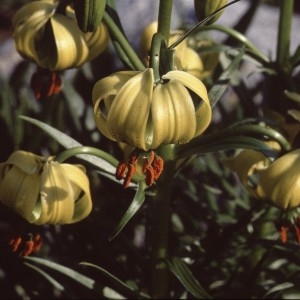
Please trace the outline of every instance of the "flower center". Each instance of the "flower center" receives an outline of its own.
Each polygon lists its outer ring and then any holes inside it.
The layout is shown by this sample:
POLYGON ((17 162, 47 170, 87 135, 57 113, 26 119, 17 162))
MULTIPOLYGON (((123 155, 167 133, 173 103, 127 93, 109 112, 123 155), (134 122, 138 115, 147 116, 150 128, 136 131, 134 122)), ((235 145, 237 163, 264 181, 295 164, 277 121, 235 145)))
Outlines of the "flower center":
POLYGON ((145 181, 147 186, 151 186, 160 176, 163 170, 164 163, 163 159, 159 156, 152 150, 145 152, 137 148, 135 148, 131 153, 127 161, 120 161, 116 169, 116 179, 119 180, 124 179, 123 185, 124 189, 128 187, 130 183, 132 178, 136 172, 139 157, 143 158, 142 172, 145 176, 145 181))

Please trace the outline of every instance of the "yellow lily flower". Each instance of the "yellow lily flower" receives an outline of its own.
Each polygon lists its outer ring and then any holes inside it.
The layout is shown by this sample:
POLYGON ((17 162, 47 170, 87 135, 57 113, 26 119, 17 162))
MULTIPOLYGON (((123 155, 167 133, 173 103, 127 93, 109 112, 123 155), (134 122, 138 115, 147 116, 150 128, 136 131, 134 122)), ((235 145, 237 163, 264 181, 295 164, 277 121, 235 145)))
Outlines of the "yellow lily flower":
POLYGON ((300 165, 300 149, 288 153, 272 161, 260 152, 252 150, 244 150, 235 157, 224 161, 225 166, 229 167, 236 172, 244 185, 254 197, 271 203, 281 209, 288 209, 298 207, 300 204, 299 192, 300 194, 300 175, 299 171, 300 165))
POLYGON ((83 33, 79 28, 77 24, 74 11, 69 6, 64 15, 56 12, 58 1, 52 0, 41 0, 27 3, 18 10, 13 19, 13 33, 16 49, 22 57, 35 62, 43 68, 57 71, 80 66, 87 61, 102 53, 108 44, 108 30, 102 22, 94 33, 83 33))
POLYGON ((129 145, 146 151, 157 148, 163 144, 186 143, 196 136, 200 135, 209 126, 211 119, 211 108, 205 86, 200 80, 188 73, 183 71, 170 71, 162 76, 160 83, 156 84, 155 82, 152 68, 148 68, 143 71, 128 71, 118 72, 100 80, 96 83, 93 89, 92 96, 94 107, 94 115, 96 124, 101 133, 111 140, 125 143, 129 145))
POLYGON ((77 222, 88 216, 92 208, 92 204, 89 186, 89 181, 84 167, 80 165, 61 164, 53 160, 53 157, 46 158, 27 152, 19 150, 12 153, 6 162, 0 164, 0 201, 5 205, 13 210, 29 222, 39 225, 46 224, 67 224, 77 222))
POLYGON ((282 156, 271 163, 269 167, 261 171, 259 175, 260 179, 256 191, 258 198, 265 199, 269 200, 276 206, 283 209, 288 209, 298 207, 300 204, 300 200, 299 196, 300 190, 300 175, 299 171, 300 165, 300 150, 297 149, 282 156))

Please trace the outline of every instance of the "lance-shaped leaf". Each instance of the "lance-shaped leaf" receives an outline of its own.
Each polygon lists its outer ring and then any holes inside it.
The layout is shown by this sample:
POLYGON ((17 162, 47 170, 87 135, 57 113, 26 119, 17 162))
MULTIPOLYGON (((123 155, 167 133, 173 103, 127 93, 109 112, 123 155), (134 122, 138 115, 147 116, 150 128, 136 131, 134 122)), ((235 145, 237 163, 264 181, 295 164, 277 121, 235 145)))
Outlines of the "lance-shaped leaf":
POLYGON ((147 187, 144 181, 140 181, 138 184, 138 188, 134 197, 130 205, 118 224, 114 231, 111 235, 109 239, 110 240, 114 239, 120 232, 129 221, 135 214, 141 206, 143 203, 145 199, 145 188, 147 187))
POLYGON ((197 299, 212 299, 212 297, 207 293, 194 276, 184 261, 179 258, 175 257, 171 258, 173 259, 167 260, 167 264, 172 273, 174 274, 186 289, 189 293, 190 293, 197 299))

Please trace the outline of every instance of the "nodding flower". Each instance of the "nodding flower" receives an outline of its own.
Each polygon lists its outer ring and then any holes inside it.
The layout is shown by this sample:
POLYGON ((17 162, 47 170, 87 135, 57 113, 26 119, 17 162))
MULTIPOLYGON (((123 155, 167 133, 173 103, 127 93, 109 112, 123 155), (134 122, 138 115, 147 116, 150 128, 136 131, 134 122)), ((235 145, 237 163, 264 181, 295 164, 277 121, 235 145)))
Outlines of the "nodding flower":
POLYGON ((33 1, 25 4, 15 14, 13 20, 13 33, 16 49, 23 58, 33 61, 40 67, 54 71, 58 71, 77 67, 101 54, 106 48, 108 44, 109 38, 108 30, 102 21, 94 32, 89 32, 85 33, 81 31, 77 23, 75 13, 71 6, 67 6, 64 12, 57 12, 57 9, 59 1, 51 0, 42 0, 40 1, 33 1))
POLYGON ((92 204, 89 185, 89 181, 84 166, 61 163, 54 161, 52 157, 45 158, 29 152, 19 150, 12 153, 6 162, 0 164, 0 201, 21 216, 27 221, 38 225, 47 224, 68 224, 77 222, 87 217, 90 213, 92 208, 92 204))
POLYGON ((293 209, 300 206, 300 200, 299 196, 300 190, 300 175, 299 171, 300 165, 300 149, 296 149, 272 161, 258 151, 250 150, 244 150, 227 164, 229 166, 238 174, 244 184, 252 194, 256 198, 266 201, 268 201, 278 208, 285 210, 293 209))
POLYGON ((146 151, 157 148, 161 145, 168 144, 180 144, 187 143, 193 138, 203 133, 210 123, 212 114, 206 88, 202 82, 194 76, 186 72, 177 70, 171 71, 162 76, 160 82, 156 83, 154 77, 153 68, 147 68, 143 71, 123 71, 115 73, 98 81, 93 88, 92 97, 94 108, 94 116, 96 124, 101 133, 111 140, 125 143, 133 147, 146 151))

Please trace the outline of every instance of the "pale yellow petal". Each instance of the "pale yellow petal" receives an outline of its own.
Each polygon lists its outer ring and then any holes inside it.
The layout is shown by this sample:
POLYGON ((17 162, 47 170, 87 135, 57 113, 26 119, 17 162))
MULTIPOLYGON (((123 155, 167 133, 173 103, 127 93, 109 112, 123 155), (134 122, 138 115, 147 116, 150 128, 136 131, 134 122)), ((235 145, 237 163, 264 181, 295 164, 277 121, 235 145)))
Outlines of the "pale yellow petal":
POLYGON ((45 33, 40 41, 36 41, 36 51, 38 55, 38 62, 40 66, 53 70, 63 70, 68 68, 77 67, 83 64, 86 60, 88 56, 88 48, 84 39, 75 21, 61 14, 56 14, 51 18, 49 20, 50 24, 44 25, 50 27, 45 32, 45 33))
POLYGON ((46 160, 42 157, 34 154, 33 153, 20 150, 17 150, 12 153, 9 157, 5 163, 7 165, 12 165, 16 166, 21 170, 26 173, 31 174, 38 173, 40 170, 43 164, 46 160))
POLYGON ((194 76, 186 72, 177 70, 175 71, 171 71, 166 74, 162 76, 163 79, 176 80, 185 86, 201 98, 203 101, 199 104, 196 103, 196 120, 197 126, 195 136, 197 136, 204 132, 211 122, 212 112, 210 104, 208 97, 207 90, 204 84, 198 79, 194 76))
POLYGON ((148 150, 150 146, 146 144, 146 137, 148 136, 147 129, 147 124, 152 121, 149 120, 149 116, 152 98, 154 79, 152 69, 146 69, 145 71, 141 72, 126 82, 118 92, 112 104, 107 117, 108 127, 110 130, 113 137, 117 140, 142 149, 148 150))
POLYGON ((239 154, 232 158, 227 159, 222 161, 225 166, 230 168, 233 171, 237 173, 242 183, 253 192, 256 187, 252 185, 250 178, 253 175, 257 174, 257 172, 267 168, 271 161, 261 152, 249 149, 245 149, 247 150, 242 150, 239 154))
POLYGON ((98 81, 95 85, 92 92, 92 97, 94 108, 94 117, 96 125, 100 132, 108 138, 112 140, 115 140, 107 126, 107 118, 108 112, 115 97, 118 92, 121 88, 128 80, 140 72, 134 71, 129 71, 127 72, 120 72, 113 74, 98 81))
POLYGON ((0 183, 0 198, 2 203, 13 210, 29 222, 34 222, 34 217, 32 213, 39 195, 39 172, 33 172, 29 174, 24 172, 18 167, 10 167, 9 164, 6 168, 5 175, 2 179, 0 183))
POLYGON ((257 188, 257 192, 258 196, 264 199, 270 200, 277 206, 284 209, 296 207, 300 205, 300 200, 299 196, 300 190, 300 177, 299 173, 300 163, 300 150, 298 149, 284 155, 277 159, 265 170, 260 173, 260 179, 259 184, 257 188))
POLYGON ((74 213, 70 223, 77 222, 87 217, 90 213, 92 209, 92 203, 89 184, 89 180, 86 174, 85 166, 80 165, 61 164, 62 167, 67 175, 71 185, 74 192, 74 213))
POLYGON ((130 79, 134 76, 141 72, 139 71, 122 71, 113 74, 110 76, 104 78, 97 81, 93 88, 92 93, 92 100, 94 105, 96 101, 98 101, 104 99, 109 96, 116 95, 122 86, 130 79))
POLYGON ((194 137, 196 126, 196 121, 194 105, 190 95, 187 89, 177 81, 172 80, 165 84, 161 84, 155 87, 153 95, 153 103, 151 108, 153 125, 153 134, 154 138, 151 146, 153 149, 157 148, 160 144, 181 143, 186 143, 194 137))
POLYGON ((83 36, 89 49, 89 54, 87 59, 88 61, 92 60, 99 55, 107 48, 109 40, 109 35, 108 30, 106 26, 102 21, 98 27, 97 27, 96 31, 92 32, 83 33, 83 36))
MULTIPOLYGON (((73 216, 74 212, 74 200, 73 191, 70 183, 68 180, 67 175, 61 165, 57 162, 49 161, 44 167, 43 171, 41 175, 40 198, 39 204, 40 206, 40 215, 38 219, 35 223, 38 224, 62 224, 69 223, 73 216)), ((39 208, 37 207, 37 213, 39 208)))

